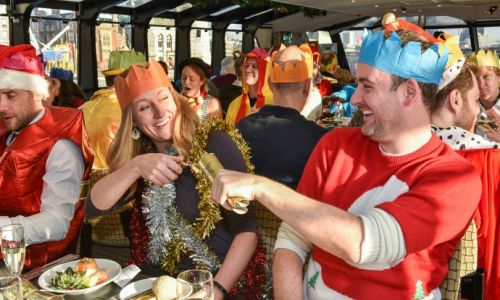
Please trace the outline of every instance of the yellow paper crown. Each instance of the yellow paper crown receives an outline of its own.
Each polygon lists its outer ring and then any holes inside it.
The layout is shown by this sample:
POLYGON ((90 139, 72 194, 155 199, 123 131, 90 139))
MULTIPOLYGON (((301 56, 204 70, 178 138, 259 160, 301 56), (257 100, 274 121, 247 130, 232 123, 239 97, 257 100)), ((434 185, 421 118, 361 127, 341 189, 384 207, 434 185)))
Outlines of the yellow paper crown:
POLYGON ((270 76, 271 82, 276 83, 292 83, 303 82, 312 77, 313 66, 312 52, 308 45, 303 45, 299 48, 302 50, 302 60, 294 62, 286 62, 283 67, 278 63, 274 62, 275 57, 278 52, 274 53, 272 59, 272 70, 270 76), (304 48, 308 47, 308 51, 304 48))
POLYGON ((448 68, 460 59, 464 59, 464 55, 459 46, 459 41, 457 36, 450 36, 445 40, 445 45, 448 50, 448 57, 447 68, 448 68))
POLYGON ((500 63, 499 58, 496 52, 495 51, 487 50, 488 51, 482 50, 477 51, 479 52, 474 52, 468 57, 470 61, 480 67, 486 67, 490 66, 495 67, 500 69, 500 63))
POLYGON ((155 61, 151 61, 149 65, 139 64, 133 64, 130 68, 126 78, 121 77, 119 76, 115 78, 115 89, 122 111, 132 102, 142 95, 148 92, 161 87, 172 87, 171 81, 159 63, 155 61))

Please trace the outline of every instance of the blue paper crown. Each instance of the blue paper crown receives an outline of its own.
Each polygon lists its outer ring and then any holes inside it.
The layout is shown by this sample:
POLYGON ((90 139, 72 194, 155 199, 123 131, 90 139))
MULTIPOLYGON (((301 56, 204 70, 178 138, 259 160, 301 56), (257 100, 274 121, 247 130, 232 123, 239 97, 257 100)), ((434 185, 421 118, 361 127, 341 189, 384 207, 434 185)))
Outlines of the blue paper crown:
POLYGON ((414 79, 418 82, 439 84, 447 63, 448 57, 448 50, 443 46, 442 53, 439 55, 439 44, 434 44, 425 51, 421 52, 421 42, 410 41, 403 47, 399 36, 396 32, 392 32, 388 38, 384 38, 384 30, 373 33, 365 29, 363 42, 362 43, 358 62, 365 63, 382 71, 408 79, 414 79))

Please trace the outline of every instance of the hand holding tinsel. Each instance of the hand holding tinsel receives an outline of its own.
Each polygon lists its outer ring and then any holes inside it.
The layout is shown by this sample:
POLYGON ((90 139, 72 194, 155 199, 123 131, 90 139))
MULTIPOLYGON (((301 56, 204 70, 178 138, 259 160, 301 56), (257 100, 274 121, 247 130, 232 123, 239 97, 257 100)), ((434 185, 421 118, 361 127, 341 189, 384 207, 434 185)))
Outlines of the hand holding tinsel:
MULTIPOLYGON (((189 166, 195 172, 201 172, 207 177, 209 181, 213 184, 213 183, 218 171, 224 168, 223 166, 214 153, 203 152, 201 156, 200 160, 197 164, 189 163, 182 163, 182 165, 189 166)), ((228 197, 227 201, 229 204, 231 210, 238 214, 245 214, 248 210, 249 200, 247 200, 242 197, 228 197)))

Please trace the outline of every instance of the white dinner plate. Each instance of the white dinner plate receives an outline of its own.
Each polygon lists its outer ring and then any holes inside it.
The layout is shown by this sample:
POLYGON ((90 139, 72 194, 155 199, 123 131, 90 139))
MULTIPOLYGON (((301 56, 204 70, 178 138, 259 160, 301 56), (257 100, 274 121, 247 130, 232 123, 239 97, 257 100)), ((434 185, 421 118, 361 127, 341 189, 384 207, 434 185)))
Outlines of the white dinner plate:
POLYGON ((157 278, 146 278, 148 279, 139 280, 131 283, 125 286, 121 291, 119 295, 120 300, 124 300, 129 299, 129 298, 146 291, 152 288, 153 281, 157 278))
POLYGON ((75 295, 84 294, 92 292, 97 290, 103 287, 115 279, 119 275, 121 271, 121 267, 118 263, 111 260, 103 259, 95 259, 98 267, 98 269, 107 269, 108 275, 108 279, 104 282, 95 286, 84 289, 72 290, 65 290, 57 289, 50 284, 50 280, 56 275, 56 272, 63 272, 69 267, 74 268, 79 260, 74 261, 61 264, 53 267, 45 272, 39 277, 38 282, 39 286, 44 290, 51 292, 61 293, 75 295))

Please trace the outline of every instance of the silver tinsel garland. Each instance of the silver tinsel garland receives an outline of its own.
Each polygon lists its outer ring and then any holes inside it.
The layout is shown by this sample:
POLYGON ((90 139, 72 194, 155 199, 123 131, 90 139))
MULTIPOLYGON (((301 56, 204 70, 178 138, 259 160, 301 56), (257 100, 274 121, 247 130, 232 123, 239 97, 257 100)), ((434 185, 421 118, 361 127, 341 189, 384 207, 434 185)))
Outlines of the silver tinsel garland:
MULTIPOLYGON (((148 253, 148 258, 150 262, 157 265, 161 263, 166 254, 165 244, 169 242, 172 236, 168 223, 168 209, 173 206, 176 195, 175 185, 173 181, 161 186, 148 183, 142 195, 142 209, 151 238, 149 242, 148 253)), ((172 156, 178 155, 174 147, 170 146, 165 149, 164 154, 172 156)))
POLYGON ((190 257, 198 268, 199 268, 208 270, 215 274, 220 266, 219 258, 211 251, 206 243, 200 239, 197 235, 193 233, 187 220, 183 218, 174 206, 169 208, 169 216, 168 220, 172 235, 173 238, 177 238, 182 241, 182 243, 190 257))
MULTIPOLYGON (((196 265, 213 272, 217 271, 220 265, 219 259, 199 237, 191 230, 189 222, 179 213, 175 205, 176 191, 174 181, 161 186, 150 183, 146 186, 142 195, 142 209, 151 238, 149 242, 148 253, 148 258, 151 263, 157 265, 161 265, 168 253, 166 245, 174 238, 180 240, 187 253, 196 265)), ((164 154, 172 156, 178 155, 174 147, 169 147, 165 149, 164 154)))

